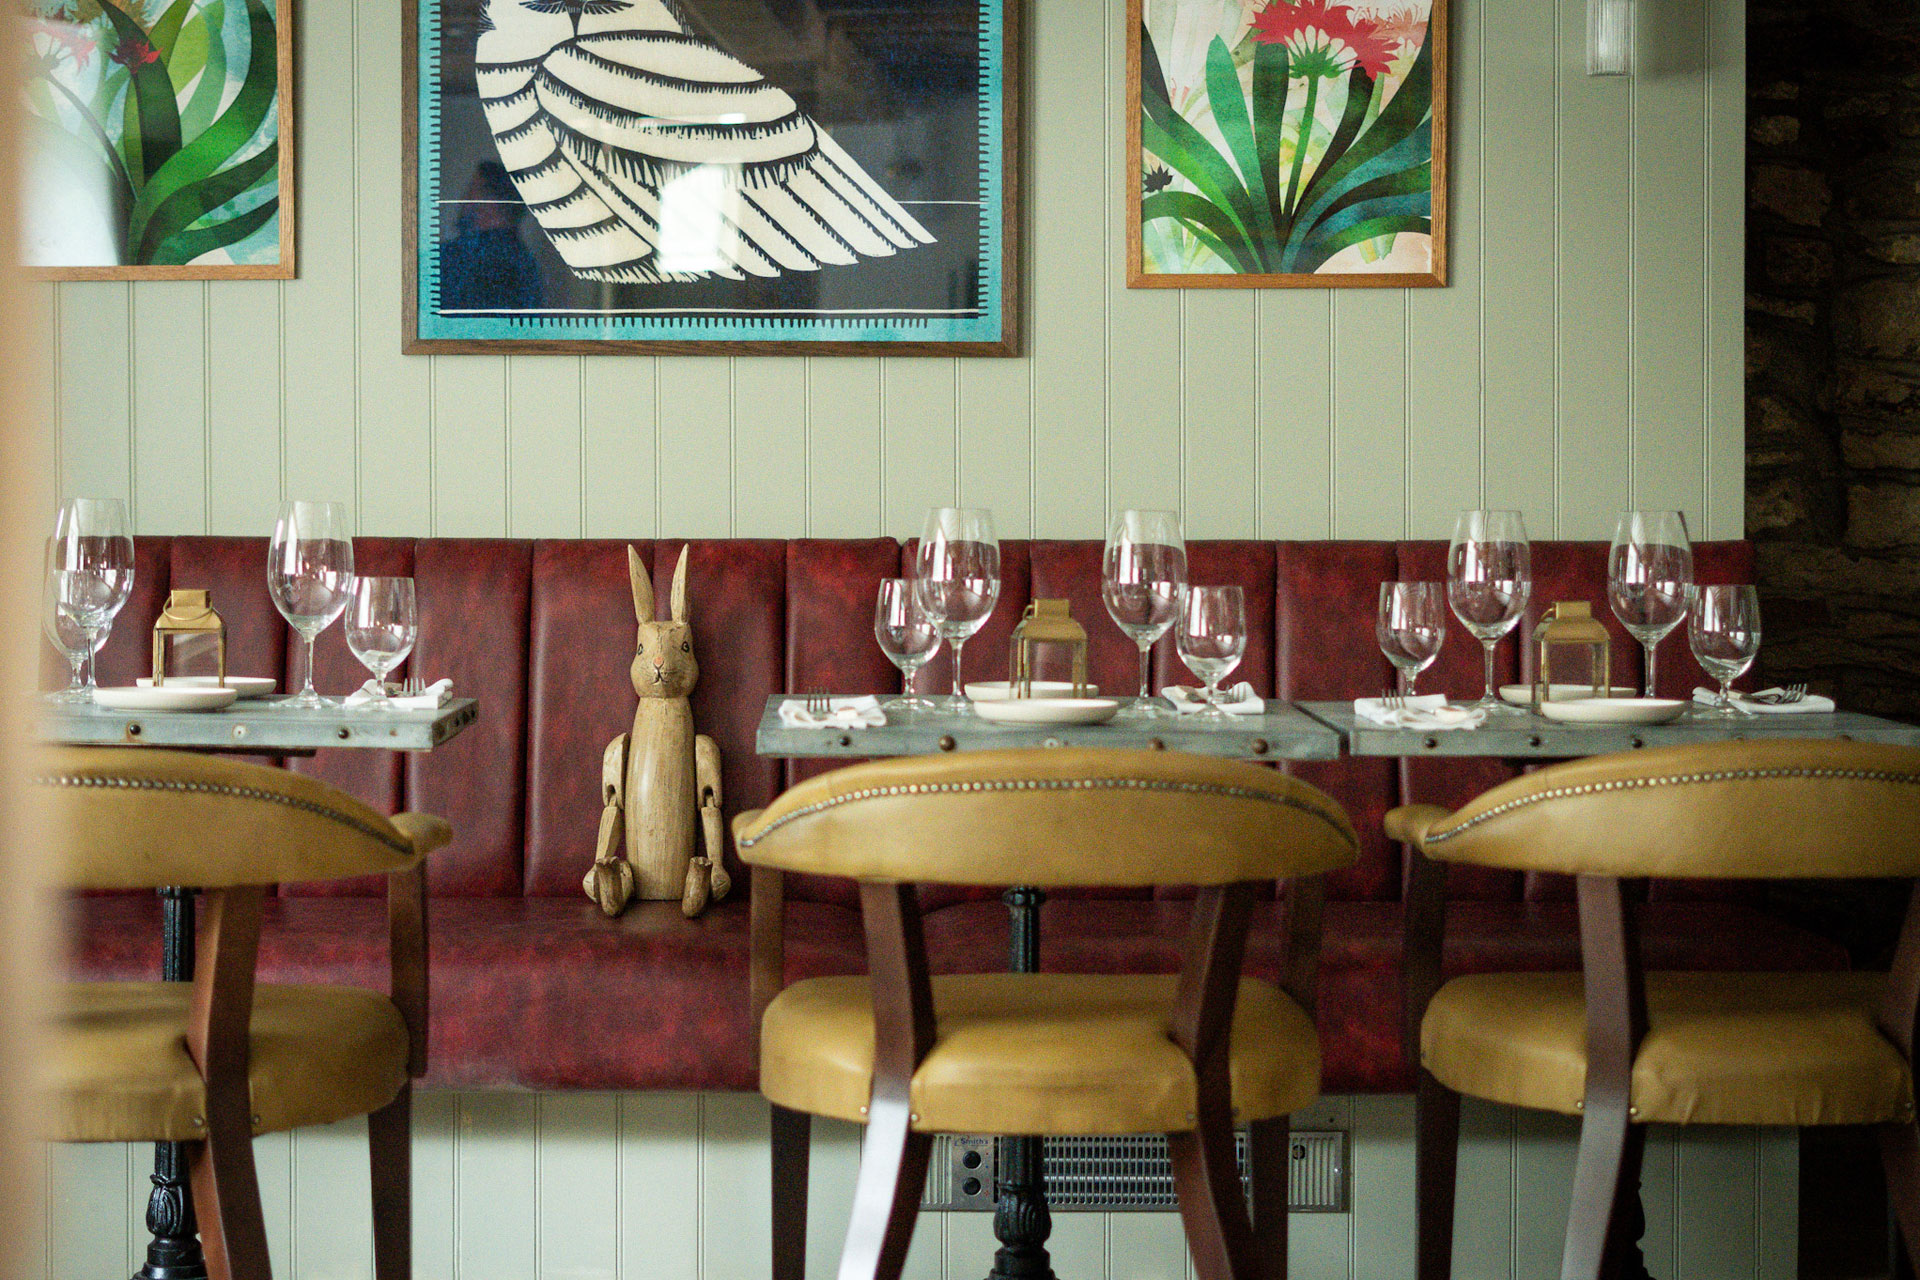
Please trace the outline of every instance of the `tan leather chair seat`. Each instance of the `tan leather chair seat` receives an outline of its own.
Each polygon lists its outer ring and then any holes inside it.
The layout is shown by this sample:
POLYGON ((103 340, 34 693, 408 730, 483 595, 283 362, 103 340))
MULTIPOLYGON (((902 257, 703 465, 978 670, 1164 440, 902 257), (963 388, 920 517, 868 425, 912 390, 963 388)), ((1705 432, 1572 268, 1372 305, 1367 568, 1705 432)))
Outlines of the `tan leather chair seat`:
MULTIPOLYGON (((1192 1128, 1198 1088, 1191 1063, 1171 1038, 1170 1014, 1177 978, 1167 976, 983 974, 932 978, 938 1034, 911 1083, 914 1129, 931 1132, 1087 1134, 1180 1131, 1192 1128)), ((773 1103, 796 1110, 862 1122, 871 1091, 874 1032, 870 990, 866 978, 841 977, 806 980, 786 989, 769 1006, 763 1024, 761 1090, 773 1103)), ((1264 982, 1242 978, 1235 1010, 1231 1055, 1232 1099, 1241 1121, 1286 1115, 1312 1101, 1318 1092, 1319 1056, 1313 1023, 1294 1001, 1264 982)))
MULTIPOLYGON (((191 984, 140 982, 69 984, 54 992, 56 1013, 48 1036, 45 1137, 58 1141, 192 1141, 206 1138, 205 1087, 187 1052, 185 1037, 191 984)), ((353 988, 258 985, 251 1023, 250 1084, 255 1133, 326 1123, 375 1111, 394 1099, 407 1079, 408 1033, 399 1011, 385 995, 353 988)))
MULTIPOLYGON (((1897 1049, 1876 1028, 1873 1020, 1884 977, 1875 974, 1648 973, 1648 1031, 1634 1066, 1630 1100, 1640 1122, 1801 1126, 1912 1120, 1914 1111, 1911 1074, 1897 1049)), ((1586 1076, 1585 997, 1578 973, 1511 973, 1467 976, 1450 981, 1430 1003, 1422 1028, 1422 1061, 1440 1082, 1460 1093, 1497 1102, 1570 1114, 1579 1112, 1586 1076)))

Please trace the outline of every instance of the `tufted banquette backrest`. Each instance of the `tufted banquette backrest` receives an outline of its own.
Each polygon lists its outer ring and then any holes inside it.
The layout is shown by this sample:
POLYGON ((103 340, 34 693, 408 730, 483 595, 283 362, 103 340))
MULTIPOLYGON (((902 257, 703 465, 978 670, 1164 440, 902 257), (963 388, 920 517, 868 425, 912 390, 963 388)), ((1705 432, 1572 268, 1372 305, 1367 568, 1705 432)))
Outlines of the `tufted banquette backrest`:
MULTIPOLYGON (((291 763, 392 812, 406 807, 448 817, 456 840, 431 861, 432 891, 449 896, 575 896, 598 824, 600 759, 607 741, 630 726, 634 699, 627 677, 634 627, 623 540, 365 539, 355 543, 360 572, 414 576, 421 615, 420 638, 407 671, 455 680, 456 693, 480 699, 479 723, 430 756, 342 750, 291 763)), ((754 731, 767 696, 781 691, 897 691, 899 678, 871 637, 875 583, 910 564, 911 545, 875 540, 694 540, 688 593, 701 673, 692 701, 697 727, 720 743, 727 814, 763 805, 782 788, 820 766, 760 759, 753 751, 754 731)), ((1189 545, 1190 579, 1245 587, 1251 636, 1239 671, 1263 695, 1297 699, 1353 698, 1386 688, 1392 672, 1372 639, 1379 582, 1443 578, 1444 543, 1214 541, 1189 545)), ((300 647, 265 595, 265 539, 212 537, 138 538, 135 592, 100 659, 102 683, 121 684, 147 672, 149 629, 170 587, 208 588, 228 624, 231 671, 299 679, 300 647)), ((1347 899, 1398 899, 1404 869, 1380 830, 1381 815, 1404 798, 1455 805, 1512 773, 1497 761, 1348 759, 1294 768, 1346 806, 1363 841, 1359 864, 1332 877, 1331 894, 1347 899)), ((990 621, 966 648, 973 678, 1002 676, 1011 631, 1028 599, 1066 596, 1090 633, 1089 675, 1107 691, 1131 692, 1137 679, 1137 651, 1107 618, 1099 593, 1100 542, 1011 540, 1003 545, 1003 595, 990 621)), ((1521 633, 1555 600, 1590 600, 1613 632, 1618 681, 1638 680, 1641 653, 1604 607, 1605 543, 1535 543, 1533 604, 1521 633)), ((1480 690, 1480 648, 1456 626, 1422 687, 1470 697, 1480 690)), ((1568 888, 1557 879, 1464 869, 1455 873, 1456 894, 1497 899, 1565 897, 1568 888)), ((341 695, 365 679, 336 625, 320 638, 317 665, 321 691, 341 695)), ((1751 581, 1751 545, 1726 541, 1695 547, 1700 582, 1751 581)), ((1678 637, 1662 648, 1662 691, 1679 694, 1706 680, 1678 637)), ((634 541, 664 601, 683 540, 634 541)), ((1168 639, 1153 654, 1155 684, 1190 682, 1168 639)), ((799 879, 789 895, 851 900, 849 886, 799 879)), ((1499 647, 1500 678, 1516 681, 1529 669, 1512 638, 1499 647)), ((922 688, 945 688, 950 670, 946 649, 919 678, 922 688)), ((371 883, 299 889, 303 892, 374 892, 371 883)))

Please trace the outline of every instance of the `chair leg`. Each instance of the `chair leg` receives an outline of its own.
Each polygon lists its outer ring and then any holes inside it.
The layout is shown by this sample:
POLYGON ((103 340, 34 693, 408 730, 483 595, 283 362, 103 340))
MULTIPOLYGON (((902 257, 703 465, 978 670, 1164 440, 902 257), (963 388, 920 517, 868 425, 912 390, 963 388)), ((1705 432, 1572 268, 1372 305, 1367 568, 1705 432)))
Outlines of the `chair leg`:
POLYGON ((411 1280, 411 1133, 410 1116, 411 1084, 404 1085, 393 1101, 367 1117, 370 1163, 374 1245, 374 1265, 376 1280, 411 1280))
POLYGON ((208 1138, 189 1146, 189 1175, 194 1204, 200 1227, 202 1248, 210 1280, 271 1280, 271 1271, 253 1153, 250 1117, 244 1102, 237 1108, 215 1105, 210 1098, 207 1118, 208 1138))
POLYGON ((1450 1280, 1453 1245, 1461 1098, 1423 1069, 1419 1073, 1416 1101, 1417 1280, 1450 1280))
POLYGON ((928 1134, 911 1131, 907 1100, 873 1098, 863 1143, 852 1216, 839 1267, 838 1280, 896 1280, 901 1275, 923 1192, 932 1139, 928 1134))
POLYGON ((1253 1260, 1254 1242, 1234 1156, 1231 1122, 1202 1122, 1196 1129, 1167 1135, 1176 1193, 1198 1280, 1252 1280, 1259 1272, 1253 1260))
POLYGON ((1904 1253, 1913 1272, 1920 1275, 1920 1126, 1910 1122, 1878 1126, 1878 1135, 1889 1200, 1904 1253))
POLYGON ((1290 1164, 1290 1125, 1288 1117, 1284 1116, 1249 1123, 1249 1150, 1254 1261, 1257 1280, 1286 1280, 1288 1269, 1288 1225, 1290 1164))
POLYGON ((1625 1192, 1638 1196, 1637 1177, 1626 1177, 1630 1154, 1637 1153, 1645 1134, 1631 1123, 1623 1099, 1619 1107, 1589 1107, 1583 1118, 1563 1260, 1562 1280, 1601 1280, 1610 1254, 1609 1243, 1615 1235, 1616 1213, 1625 1192))
POLYGON ((772 1217, 772 1280, 804 1280, 806 1255, 806 1232, 811 1115, 775 1105, 771 1107, 772 1217))

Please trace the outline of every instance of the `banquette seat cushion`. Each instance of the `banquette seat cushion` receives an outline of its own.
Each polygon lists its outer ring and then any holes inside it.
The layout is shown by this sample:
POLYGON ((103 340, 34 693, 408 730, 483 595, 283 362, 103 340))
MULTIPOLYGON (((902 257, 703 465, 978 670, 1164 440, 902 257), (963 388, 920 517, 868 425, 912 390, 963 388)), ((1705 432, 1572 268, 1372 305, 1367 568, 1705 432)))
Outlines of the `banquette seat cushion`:
MULTIPOLYGON (((481 700, 480 722, 428 756, 340 750, 290 762, 391 812, 413 808, 449 818, 456 839, 431 859, 431 1084, 470 1088, 753 1088, 755 1035, 749 1023, 746 876, 735 866, 735 896, 689 922, 674 903, 642 903, 609 921, 579 891, 596 832, 601 751, 633 716, 627 676, 633 623, 623 540, 366 539, 355 543, 360 572, 414 576, 422 622, 410 669, 481 700)), ((877 580, 904 572, 912 550, 889 539, 694 541, 689 590, 702 678, 692 697, 696 726, 721 744, 726 816, 757 807, 821 766, 756 757, 753 737, 766 697, 785 690, 894 691, 898 679, 869 630, 877 580)), ((1345 807, 1362 842, 1356 865, 1330 874, 1319 1013, 1326 1092, 1407 1090, 1412 1080, 1398 1040, 1402 852, 1381 833, 1385 810, 1416 799, 1455 807, 1513 772, 1499 761, 1349 759, 1294 767, 1345 807)), ((1379 581, 1444 577, 1441 542, 1192 542, 1191 579, 1244 585, 1252 635, 1239 672, 1260 694, 1301 699, 1350 697, 1384 688, 1392 673, 1370 640, 1379 581)), ((138 538, 135 592, 100 659, 103 684, 146 675, 148 630, 170 586, 208 588, 228 624, 230 670, 298 679, 299 648, 265 596, 264 538, 138 538)), ((1774 970, 1839 968, 1838 948, 1770 917, 1740 890, 1654 883, 1642 908, 1649 967, 1774 970)), ((1578 953, 1569 885, 1558 877, 1456 868, 1446 958, 1452 972, 1575 967, 1578 953)), ((267 910, 260 969, 265 981, 385 983, 385 911, 372 882, 285 886, 267 910)), ((1011 629, 1031 597, 1066 597, 1088 629, 1090 677, 1107 689, 1133 688, 1138 651, 1106 618, 1099 591, 1100 542, 1007 541, 1000 606, 967 650, 970 673, 985 675, 1004 661, 1011 629)), ((1187 910, 1166 891, 1102 890, 1055 894, 1042 910, 1042 954, 1046 968, 1158 974, 1175 972, 1187 910)), ((850 884, 788 876, 784 957, 788 979, 864 972, 864 944, 850 884)), ((139 979, 159 972, 159 905, 150 894, 90 896, 73 900, 73 967, 85 976, 139 979)), ((932 886, 923 892, 930 952, 936 972, 992 972, 1006 965, 1006 908, 981 890, 932 886)), ((1536 543, 1533 614, 1560 599, 1590 599, 1604 618, 1605 543, 1536 543)), ((1480 688, 1479 646, 1456 634, 1422 685, 1466 695, 1480 688)), ((323 692, 342 694, 365 678, 335 627, 319 639, 318 680, 323 692)), ((1750 581, 1749 545, 1704 542, 1695 549, 1701 581, 1750 581)), ((1269 903, 1255 922, 1247 972, 1277 980, 1277 906, 1269 903)), ((663 599, 683 542, 635 540, 663 599)), ((1661 683, 1671 693, 1705 680, 1683 648, 1668 643, 1661 683)), ((1154 652, 1155 684, 1188 680, 1168 642, 1154 652)), ((1614 651, 1637 680, 1638 647, 1616 629, 1614 651)), ((920 680, 935 689, 950 678, 944 649, 920 680)), ((1502 679, 1520 678, 1517 644, 1500 647, 1502 679)))

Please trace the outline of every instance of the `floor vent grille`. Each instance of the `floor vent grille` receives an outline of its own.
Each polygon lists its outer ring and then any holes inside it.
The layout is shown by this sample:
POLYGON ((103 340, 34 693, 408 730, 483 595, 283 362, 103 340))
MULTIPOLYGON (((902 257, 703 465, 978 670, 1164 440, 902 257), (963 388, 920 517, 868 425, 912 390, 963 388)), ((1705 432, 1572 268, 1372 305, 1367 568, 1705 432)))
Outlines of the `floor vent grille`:
MULTIPOLYGON (((1177 1207, 1166 1141, 1163 1135, 1119 1135, 1090 1137, 1052 1137, 1045 1139, 1045 1180, 1049 1205, 1054 1212, 1174 1211, 1177 1207)), ((923 1208, 944 1211, 990 1211, 994 1206, 995 1138, 941 1134, 935 1138, 923 1208)), ((1293 1130, 1290 1135, 1289 1204, 1293 1212, 1346 1213, 1348 1134, 1339 1130, 1293 1130)), ((1236 1154, 1243 1180, 1246 1172, 1246 1134, 1236 1133, 1236 1154)))

